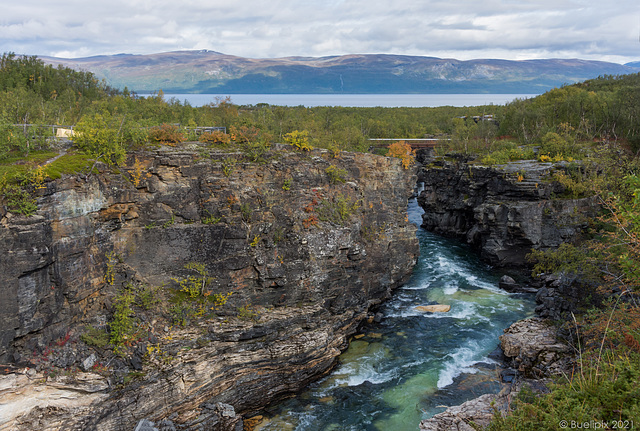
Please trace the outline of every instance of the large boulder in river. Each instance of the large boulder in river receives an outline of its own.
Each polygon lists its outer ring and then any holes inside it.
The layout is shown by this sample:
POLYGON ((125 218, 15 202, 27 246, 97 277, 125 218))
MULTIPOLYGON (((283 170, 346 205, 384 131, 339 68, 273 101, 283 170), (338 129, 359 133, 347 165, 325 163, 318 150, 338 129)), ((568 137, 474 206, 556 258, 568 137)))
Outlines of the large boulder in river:
POLYGON ((450 305, 440 304, 432 304, 434 305, 418 306, 414 307, 417 311, 426 312, 449 312, 451 308, 451 306, 450 305))
POLYGON ((516 281, 511 277, 507 275, 503 275, 500 280, 499 283, 499 287, 504 290, 508 292, 514 292, 520 287, 516 281))

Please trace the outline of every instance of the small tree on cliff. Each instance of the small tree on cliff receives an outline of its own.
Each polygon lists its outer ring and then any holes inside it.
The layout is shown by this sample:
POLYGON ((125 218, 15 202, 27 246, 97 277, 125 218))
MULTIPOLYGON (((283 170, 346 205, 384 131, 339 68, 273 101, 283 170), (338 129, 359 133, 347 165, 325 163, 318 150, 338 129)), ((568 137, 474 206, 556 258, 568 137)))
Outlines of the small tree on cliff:
POLYGON ((400 158, 404 169, 408 169, 414 164, 415 160, 415 150, 412 150, 411 146, 404 141, 400 141, 394 143, 389 146, 387 156, 392 157, 400 158))
POLYGON ((83 117, 78 123, 75 128, 73 141, 83 150, 97 159, 100 159, 109 165, 120 165, 126 158, 126 152, 123 129, 125 118, 121 118, 112 116, 108 113, 103 113, 83 117))

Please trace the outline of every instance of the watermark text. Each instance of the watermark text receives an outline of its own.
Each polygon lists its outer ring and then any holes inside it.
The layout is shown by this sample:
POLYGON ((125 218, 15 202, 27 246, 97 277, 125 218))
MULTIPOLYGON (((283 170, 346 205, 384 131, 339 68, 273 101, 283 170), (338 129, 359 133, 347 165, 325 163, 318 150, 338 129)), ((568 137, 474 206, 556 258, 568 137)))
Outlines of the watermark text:
POLYGON ((589 421, 573 421, 561 420, 558 425, 562 429, 604 429, 613 430, 617 429, 624 430, 629 430, 634 428, 634 422, 631 420, 603 421, 597 421, 593 420, 589 421))

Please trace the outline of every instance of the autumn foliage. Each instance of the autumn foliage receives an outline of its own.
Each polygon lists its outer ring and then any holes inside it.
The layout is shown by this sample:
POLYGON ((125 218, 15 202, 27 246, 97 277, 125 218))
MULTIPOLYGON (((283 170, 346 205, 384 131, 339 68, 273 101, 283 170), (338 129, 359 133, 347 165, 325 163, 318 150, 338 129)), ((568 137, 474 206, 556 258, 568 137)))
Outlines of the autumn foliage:
POLYGON ((414 164, 415 160, 415 150, 413 150, 409 144, 404 141, 400 141, 394 143, 389 146, 387 155, 391 157, 395 157, 401 159, 401 162, 404 169, 408 169, 414 164))
POLYGON ((211 132, 206 132, 200 135, 199 141, 204 142, 209 144, 222 146, 229 145, 231 141, 231 137, 227 134, 220 130, 216 130, 211 132))
POLYGON ((151 128, 149 135, 152 140, 156 142, 163 143, 169 145, 174 145, 184 141, 184 137, 178 126, 170 124, 165 123, 159 126, 151 128))

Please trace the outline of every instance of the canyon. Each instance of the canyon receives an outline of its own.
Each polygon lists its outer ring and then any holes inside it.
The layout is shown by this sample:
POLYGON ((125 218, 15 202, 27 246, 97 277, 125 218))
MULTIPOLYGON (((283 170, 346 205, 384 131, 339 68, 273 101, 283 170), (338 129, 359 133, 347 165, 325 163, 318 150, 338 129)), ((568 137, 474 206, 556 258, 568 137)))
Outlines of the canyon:
MULTIPOLYGON (((597 206, 592 198, 558 199, 565 191, 551 176, 561 165, 521 162, 488 168, 457 157, 424 158, 418 173, 403 168, 399 159, 360 153, 301 152, 280 144, 250 163, 243 153, 213 150, 194 144, 131 153, 125 165, 117 168, 97 164, 97 174, 67 176, 44 184, 38 191, 38 212, 29 218, 2 208, 0 288, 5 299, 0 305, 0 363, 5 364, 0 379, 0 430, 131 430, 138 426, 155 426, 158 430, 241 429, 266 405, 294 394, 331 371, 362 323, 374 321, 376 308, 410 277, 419 253, 415 226, 407 219, 407 200, 419 180, 425 186, 417 198, 424 210, 423 227, 439 234, 459 238, 476 248, 485 261, 499 268, 521 267, 530 249, 550 249, 579 237, 597 206), (113 339, 116 329, 127 322, 131 326, 120 339, 113 339)), ((549 288, 540 299, 540 314, 555 318, 575 309, 575 301, 560 300, 567 290, 549 288)), ((544 351, 536 351, 519 362, 545 370, 551 366, 544 351)), ((534 325, 524 322, 518 331, 527 334, 534 325)), ((543 340, 557 347, 553 333, 543 340)), ((508 346, 504 350, 523 356, 508 346)))

